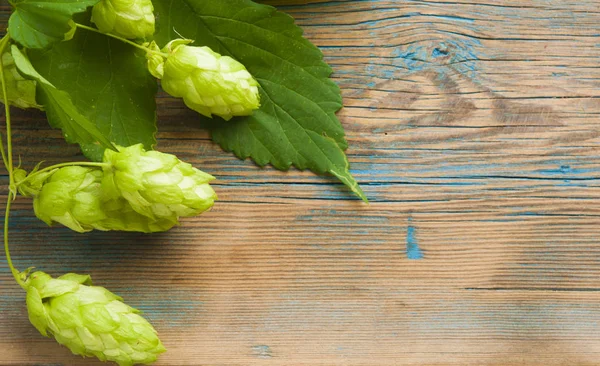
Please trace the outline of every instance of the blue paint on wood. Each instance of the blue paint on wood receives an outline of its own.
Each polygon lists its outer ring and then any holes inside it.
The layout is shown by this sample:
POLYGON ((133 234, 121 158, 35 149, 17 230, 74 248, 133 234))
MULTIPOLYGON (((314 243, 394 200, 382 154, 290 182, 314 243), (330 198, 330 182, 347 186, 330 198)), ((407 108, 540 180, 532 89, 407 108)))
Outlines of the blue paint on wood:
POLYGON ((409 224, 407 228, 406 241, 406 248, 407 258, 411 260, 419 260, 424 258, 424 254, 420 248, 418 242, 416 238, 416 229, 411 223, 413 219, 409 218, 409 224))
POLYGON ((410 73, 428 70, 433 70, 437 72, 444 72, 451 69, 460 73, 472 79, 476 77, 478 70, 477 63, 483 55, 481 51, 481 44, 480 40, 469 38, 443 40, 436 44, 421 44, 423 43, 412 44, 407 47, 399 47, 394 50, 391 55, 393 58, 392 65, 398 70, 410 73))
POLYGON ((272 357, 272 352, 269 346, 267 345, 256 345, 251 347, 254 354, 259 358, 267 359, 272 357))
POLYGON ((444 47, 437 47, 433 49, 432 54, 432 58, 434 58, 443 57, 448 55, 448 50, 444 47))
POLYGON ((539 173, 546 176, 566 177, 573 176, 574 179, 576 174, 577 176, 585 174, 597 174, 599 170, 595 169, 573 168, 569 165, 562 165, 557 169, 550 169, 538 170, 539 173))
POLYGON ((201 294, 192 289, 181 289, 169 287, 152 288, 151 286, 144 286, 127 288, 119 287, 117 283, 109 287, 113 292, 119 295, 126 296, 127 304, 143 312, 145 317, 152 323, 166 325, 170 328, 191 326, 197 321, 189 321, 199 316, 203 320, 204 304, 201 294), (154 291, 161 294, 152 301, 143 292, 154 291))

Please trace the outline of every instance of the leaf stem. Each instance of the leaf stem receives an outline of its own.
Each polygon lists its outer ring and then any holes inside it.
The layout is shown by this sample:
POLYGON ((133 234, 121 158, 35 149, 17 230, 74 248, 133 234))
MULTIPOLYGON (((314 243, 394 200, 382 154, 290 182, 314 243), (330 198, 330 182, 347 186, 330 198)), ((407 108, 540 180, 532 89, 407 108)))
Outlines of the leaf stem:
POLYGON ((22 184, 26 182, 32 178, 40 174, 56 169, 63 167, 72 166, 80 166, 103 167, 107 167, 112 165, 108 163, 90 162, 69 162, 63 163, 53 165, 42 169, 34 173, 29 175, 21 181, 15 183, 15 188, 22 184))
POLYGON ((105 33, 95 28, 84 25, 83 24, 75 23, 76 27, 83 29, 108 36, 109 37, 119 40, 132 46, 142 50, 148 53, 156 54, 165 57, 165 58, 169 56, 167 53, 159 52, 148 48, 136 43, 129 40, 109 33, 105 33))

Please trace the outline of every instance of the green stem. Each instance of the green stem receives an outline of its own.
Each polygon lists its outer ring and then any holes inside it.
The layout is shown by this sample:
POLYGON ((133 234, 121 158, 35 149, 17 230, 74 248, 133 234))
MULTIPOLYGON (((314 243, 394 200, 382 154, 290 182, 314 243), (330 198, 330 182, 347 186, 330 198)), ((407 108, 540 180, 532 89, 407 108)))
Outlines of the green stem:
POLYGON ((24 290, 25 288, 25 284, 21 278, 20 273, 14 266, 10 255, 9 246, 8 233, 9 235, 9 218, 12 200, 13 198, 13 193, 9 191, 7 200, 6 207, 4 222, 4 248, 7 262, 15 280, 24 290))
POLYGON ((107 167, 111 165, 109 163, 87 162, 69 162, 67 163, 62 163, 53 165, 42 169, 34 173, 29 175, 24 179, 20 181, 15 183, 15 188, 38 175, 42 173, 63 167, 72 166, 80 166, 103 167, 107 167))
MULTIPOLYGON (((6 82, 1 56, 10 39, 8 33, 0 42, 0 80, 2 85, 3 97, 5 108, 5 114, 7 137, 7 149, 8 153, 6 155, 2 146, 3 159, 9 174, 10 185, 7 200, 4 221, 4 248, 7 261, 12 274, 18 284, 25 289, 25 285, 20 276, 20 272, 13 265, 9 250, 9 242, 8 238, 9 224, 9 218, 12 200, 13 200, 16 189, 14 183, 12 153, 11 128, 10 113, 6 82)), ((0 141, 0 147, 2 144, 0 141)))
MULTIPOLYGON (((5 78, 4 69, 2 61, 2 56, 7 45, 8 45, 10 38, 7 33, 0 41, 0 79, 2 86, 2 90, 4 98, 5 115, 8 122, 9 116, 9 107, 8 98, 6 85, 5 78)), ((0 132, 0 153, 2 157, 3 162, 6 168, 10 172, 9 168, 9 164, 2 140, 2 136, 0 132)))
POLYGON ((146 52, 156 54, 165 57, 165 58, 169 56, 167 53, 160 52, 153 50, 121 37, 111 34, 102 32, 98 29, 77 23, 75 23, 76 27, 83 29, 108 36, 121 41, 146 52))
MULTIPOLYGON (((9 173, 9 191, 15 193, 13 170, 12 147, 12 139, 10 111, 10 108, 8 100, 7 89, 4 69, 2 61, 0 55, 0 79, 2 86, 3 95, 4 99, 5 111, 6 137, 7 147, 6 156, 7 164, 5 163, 7 169, 9 173)), ((5 36, 2 41, 3 43, 0 52, 4 49, 10 38, 5 36)))

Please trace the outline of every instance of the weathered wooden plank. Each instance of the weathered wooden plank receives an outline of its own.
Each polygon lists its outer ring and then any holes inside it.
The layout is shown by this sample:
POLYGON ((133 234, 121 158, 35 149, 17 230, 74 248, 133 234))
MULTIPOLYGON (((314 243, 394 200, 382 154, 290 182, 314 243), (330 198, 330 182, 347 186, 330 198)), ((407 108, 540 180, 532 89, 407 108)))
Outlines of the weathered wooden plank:
MULTIPOLYGON (((289 1, 277 1, 305 27, 307 37, 320 46, 334 69, 333 79, 342 87, 346 108, 339 114, 348 133, 351 167, 372 202, 368 207, 355 200, 336 181, 305 172, 262 169, 221 152, 182 104, 163 95, 159 100, 160 148, 174 153, 218 177, 216 188, 222 201, 213 211, 164 235, 97 233, 78 235, 62 228, 48 229, 34 217, 28 200, 16 200, 12 232, 14 257, 21 269, 33 264, 55 274, 71 271, 91 273, 97 282, 125 296, 128 303, 143 309, 159 330, 169 350, 158 365, 597 365, 600 348, 600 245, 600 166, 598 118, 600 114, 600 13, 597 1, 524 0, 398 1, 289 1)), ((27 322, 21 290, 12 283, 7 268, 0 268, 0 365, 92 365, 41 337, 27 322)), ((65 145, 59 132, 50 130, 41 113, 16 113, 15 149, 29 168, 42 156, 48 164, 80 158, 77 149, 65 145)), ((0 20, 7 20, 8 6, 1 6, 0 20)))

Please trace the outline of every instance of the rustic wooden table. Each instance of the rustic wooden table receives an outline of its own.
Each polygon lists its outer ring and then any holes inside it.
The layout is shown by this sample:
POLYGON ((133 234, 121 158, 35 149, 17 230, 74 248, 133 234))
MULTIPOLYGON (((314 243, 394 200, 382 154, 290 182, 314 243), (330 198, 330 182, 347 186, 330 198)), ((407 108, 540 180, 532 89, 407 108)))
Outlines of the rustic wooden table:
MULTIPOLYGON (((278 1, 305 29, 307 37, 321 47, 336 73, 332 76, 342 89, 346 107, 339 115, 347 131, 352 170, 372 202, 368 206, 356 200, 337 181, 294 170, 286 173, 257 167, 221 151, 196 124, 194 115, 172 98, 159 99, 160 147, 219 177, 215 186, 221 199, 212 211, 166 234, 144 235, 96 232, 82 235, 60 228, 49 229, 34 217, 29 200, 19 198, 11 227, 14 256, 19 268, 35 265, 55 275, 70 271, 90 273, 98 283, 126 296, 126 302, 143 310, 159 331, 168 350, 156 365, 600 365, 600 66, 600 0, 466 0, 278 1)), ((0 365, 97 365, 40 336, 27 320, 23 293, 13 282, 5 265, 0 268, 0 365)), ((65 144, 59 132, 49 128, 42 114, 17 112, 14 118, 16 144, 27 168, 41 157, 49 164, 79 158, 77 148, 65 144)), ((5 2, 0 11, 5 24, 9 9, 5 2)))

